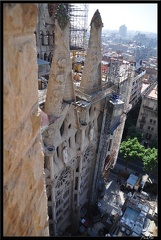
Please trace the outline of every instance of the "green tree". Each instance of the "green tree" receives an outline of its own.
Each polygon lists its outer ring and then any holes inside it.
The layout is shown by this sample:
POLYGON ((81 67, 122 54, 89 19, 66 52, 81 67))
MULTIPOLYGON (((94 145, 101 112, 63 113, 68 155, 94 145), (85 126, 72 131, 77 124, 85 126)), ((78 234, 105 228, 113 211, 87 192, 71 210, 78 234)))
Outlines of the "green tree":
POLYGON ((149 178, 151 174, 157 172, 158 163, 158 159, 157 156, 158 158, 157 149, 155 148, 148 148, 146 149, 145 150, 145 151, 144 155, 142 159, 144 167, 144 168, 147 172, 149 176, 149 178))
POLYGON ((144 155, 145 150, 144 146, 141 145, 136 137, 134 138, 128 138, 126 141, 122 141, 120 145, 120 152, 123 156, 124 159, 126 163, 126 167, 128 166, 128 162, 132 161, 133 160, 142 160, 142 158, 144 155))

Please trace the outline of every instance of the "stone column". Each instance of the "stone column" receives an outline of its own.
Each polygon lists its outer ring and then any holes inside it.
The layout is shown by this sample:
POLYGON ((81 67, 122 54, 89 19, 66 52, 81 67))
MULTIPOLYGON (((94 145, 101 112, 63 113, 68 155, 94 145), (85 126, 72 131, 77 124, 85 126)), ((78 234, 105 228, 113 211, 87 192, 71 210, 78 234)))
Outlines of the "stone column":
POLYGON ((4 67, 4 90, 3 94, 4 106, 4 162, 4 186, 3 193, 4 207, 4 226, 3 230, 4 236, 49 236, 47 208, 47 201, 44 168, 44 158, 41 145, 40 122, 40 114, 38 111, 38 69, 36 57, 36 45, 34 33, 37 19, 37 4, 27 3, 3 3, 4 23, 4 49, 3 53, 4 67))

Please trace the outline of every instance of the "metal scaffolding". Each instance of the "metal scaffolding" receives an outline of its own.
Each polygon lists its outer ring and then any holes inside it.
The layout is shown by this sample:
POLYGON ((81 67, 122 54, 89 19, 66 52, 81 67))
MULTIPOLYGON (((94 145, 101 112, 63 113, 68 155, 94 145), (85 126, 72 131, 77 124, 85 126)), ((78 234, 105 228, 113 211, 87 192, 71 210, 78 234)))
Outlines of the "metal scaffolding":
POLYGON ((86 50, 87 48, 87 38, 88 20, 88 4, 81 3, 79 4, 75 4, 72 3, 68 4, 68 10, 70 17, 71 26, 70 27, 70 49, 73 50, 86 50))

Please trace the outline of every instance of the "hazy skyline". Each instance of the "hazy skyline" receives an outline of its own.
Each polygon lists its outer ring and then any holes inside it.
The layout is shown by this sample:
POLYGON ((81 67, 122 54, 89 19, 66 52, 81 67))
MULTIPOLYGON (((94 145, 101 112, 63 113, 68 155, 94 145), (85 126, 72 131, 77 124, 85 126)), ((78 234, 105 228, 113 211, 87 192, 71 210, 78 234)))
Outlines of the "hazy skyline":
POLYGON ((157 3, 125 3, 93 3, 89 3, 88 22, 88 27, 89 25, 93 15, 97 9, 98 9, 101 15, 104 26, 103 29, 118 30, 120 26, 125 24, 127 28, 127 30, 132 30, 136 31, 149 32, 157 33, 158 16, 157 15, 157 3))

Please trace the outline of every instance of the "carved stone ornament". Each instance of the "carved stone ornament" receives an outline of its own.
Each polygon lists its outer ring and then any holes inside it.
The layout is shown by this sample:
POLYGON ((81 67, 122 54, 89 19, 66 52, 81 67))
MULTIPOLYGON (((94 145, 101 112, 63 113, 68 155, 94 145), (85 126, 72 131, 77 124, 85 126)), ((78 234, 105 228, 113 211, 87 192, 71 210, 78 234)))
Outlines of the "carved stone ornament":
POLYGON ((93 21, 94 23, 96 28, 104 27, 103 26, 102 20, 100 14, 98 10, 96 10, 95 15, 94 13, 93 17, 91 21, 91 25, 90 23, 91 26, 93 21))
POLYGON ((58 21, 58 23, 61 29, 64 30, 64 29, 69 21, 70 18, 67 12, 66 8, 64 4, 59 4, 57 8, 56 18, 58 21))
POLYGON ((64 75, 57 75, 56 80, 57 82, 61 82, 61 84, 64 80, 64 75))
POLYGON ((67 64, 66 61, 66 59, 60 59, 59 58, 58 63, 59 68, 65 68, 67 64))

